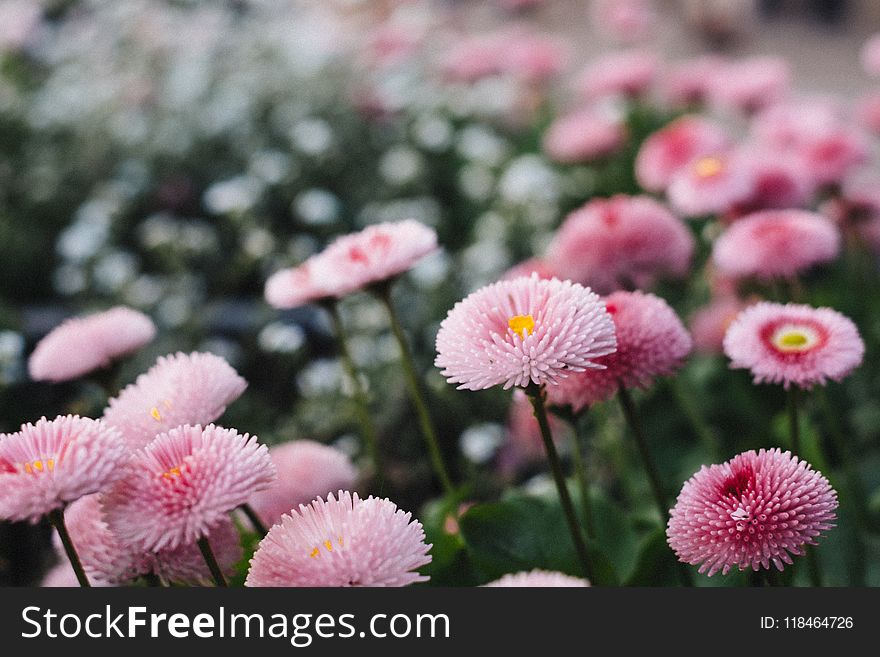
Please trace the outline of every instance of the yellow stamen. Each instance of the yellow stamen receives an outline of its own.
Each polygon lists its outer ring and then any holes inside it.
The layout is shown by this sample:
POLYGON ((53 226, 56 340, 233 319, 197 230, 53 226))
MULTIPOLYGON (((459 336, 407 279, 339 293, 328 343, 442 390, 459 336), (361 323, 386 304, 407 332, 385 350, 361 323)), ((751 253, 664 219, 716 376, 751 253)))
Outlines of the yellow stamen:
POLYGON ((30 463, 25 463, 24 466, 25 470, 28 474, 32 474, 35 472, 34 471, 30 463))
POLYGON ((518 315, 513 317, 509 318, 508 323, 509 327, 523 338, 533 333, 535 325, 534 318, 530 315, 518 315))
POLYGON ((332 552, 332 543, 330 540, 326 540, 324 543, 324 545, 329 552, 332 552))
POLYGON ((779 341, 782 346, 791 347, 799 347, 803 346, 808 342, 808 338, 803 333, 792 332, 782 335, 779 341))
POLYGON ((36 460, 33 465, 34 467, 37 471, 42 472, 44 468, 42 460, 36 460))
POLYGON ((157 422, 161 422, 162 418, 158 408, 154 406, 154 407, 151 408, 150 413, 153 419, 157 421, 157 422))
POLYGON ((318 547, 315 547, 312 551, 309 556, 313 558, 320 556, 320 552, 318 547))
POLYGON ((342 548, 344 544, 343 537, 338 537, 338 545, 342 548))
POLYGON ((696 175, 702 178, 707 178, 715 176, 721 173, 724 169, 724 163, 720 158, 712 156, 701 158, 694 163, 694 170, 696 175))
POLYGON ((174 467, 162 474, 162 477, 168 480, 172 480, 173 478, 181 475, 181 471, 179 467, 174 467))
POLYGON ((49 471, 53 471, 55 466, 55 462, 54 459, 49 458, 51 459, 47 459, 47 467, 49 471))

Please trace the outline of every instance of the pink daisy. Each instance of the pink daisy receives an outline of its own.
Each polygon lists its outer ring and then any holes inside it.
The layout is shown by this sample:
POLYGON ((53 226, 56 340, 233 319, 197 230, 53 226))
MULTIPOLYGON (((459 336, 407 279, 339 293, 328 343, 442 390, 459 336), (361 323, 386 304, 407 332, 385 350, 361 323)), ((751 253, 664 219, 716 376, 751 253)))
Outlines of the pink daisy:
POLYGON ((606 297, 605 304, 614 321, 617 338, 617 351, 595 361, 606 369, 575 374, 548 389, 548 403, 561 407, 570 406, 575 414, 591 404, 612 398, 619 386, 648 388, 656 377, 671 375, 682 366, 692 347, 691 337, 674 311, 664 300, 654 295, 638 292, 616 292, 606 297))
POLYGON ((134 450, 144 446, 160 433, 184 424, 207 424, 219 418, 229 404, 242 394, 248 384, 223 358, 210 353, 195 352, 188 354, 179 353, 160 357, 152 368, 121 391, 117 397, 110 400, 104 412, 104 421, 121 432, 126 443, 134 450))
POLYGON ((657 192, 665 191, 677 173, 703 157, 710 157, 719 152, 726 152, 731 145, 724 130, 719 124, 695 115, 687 115, 676 120, 649 136, 643 143, 636 157, 635 166, 636 177, 641 187, 648 191, 657 192))
POLYGON ((664 276, 681 277, 687 273, 694 247, 694 239, 688 227, 660 203, 646 196, 618 195, 608 199, 594 199, 567 217, 548 247, 547 260, 552 270, 560 276, 590 286, 603 294, 623 287, 649 287, 664 276))
POLYGON ((562 163, 573 163, 590 161, 604 157, 616 151, 623 145, 625 138, 625 130, 619 121, 612 120, 594 109, 585 109, 558 118, 550 126, 544 136, 543 147, 550 158, 562 163))
POLYGON ((253 587, 398 587, 429 579, 413 571, 431 562, 429 550, 421 524, 388 500, 370 497, 362 501, 357 494, 339 491, 336 498, 331 494, 326 501, 319 499, 286 515, 268 533, 253 556, 245 585, 253 587))
POLYGON ((671 512, 667 530, 668 543, 682 562, 699 566, 699 572, 711 575, 719 571, 726 575, 734 565, 743 570, 771 569, 771 562, 781 572, 784 563, 792 564, 791 555, 804 555, 804 545, 815 545, 817 537, 832 527, 838 502, 837 495, 826 478, 789 452, 762 449, 758 452, 748 451, 721 465, 704 466, 685 483, 671 512))
POLYGON ((666 191, 669 202, 673 209, 687 217, 696 217, 722 214, 747 201, 755 188, 754 171, 750 165, 749 159, 736 151, 731 151, 702 155, 674 174, 666 191))
POLYGON ((709 99, 715 78, 728 63, 725 58, 715 55, 704 55, 681 62, 670 69, 664 76, 662 82, 663 97, 674 106, 686 108, 705 104, 709 99))
POLYGON ((506 575, 482 586, 487 587, 541 587, 548 588, 571 587, 587 587, 591 585, 587 580, 570 576, 560 572, 535 569, 506 575))
POLYGON ((707 305, 700 308, 691 316, 689 326, 696 351, 707 354, 723 354, 723 341, 727 330, 739 313, 748 306, 748 302, 743 301, 734 296, 726 295, 714 299, 707 305))
POLYGON ((441 324, 436 340, 437 354, 435 364, 450 383, 459 384, 459 389, 480 390, 497 385, 525 387, 531 384, 557 383, 571 373, 599 367, 592 361, 615 350, 614 324, 597 294, 571 281, 541 280, 534 273, 531 277, 499 282, 482 288, 455 304, 441 324))
POLYGON ((715 264, 722 273, 738 278, 755 277, 766 280, 776 277, 792 277, 812 267, 836 258, 840 249, 840 237, 838 228, 822 215, 800 210, 766 210, 751 214, 733 223, 715 242, 712 257, 715 264))
POLYGON ((659 67, 657 56, 653 53, 646 51, 628 51, 606 54, 600 57, 587 67, 581 75, 577 84, 581 93, 585 98, 593 100, 608 96, 622 96, 633 97, 645 94, 657 76, 659 67))
POLYGON ((347 455, 336 449, 311 440, 298 440, 271 447, 269 451, 279 476, 272 486, 252 496, 249 503, 268 526, 277 523, 283 514, 336 490, 353 488, 357 478, 357 471, 347 455))
POLYGON ((503 45, 501 56, 501 66, 502 70, 523 81, 535 83, 551 79, 563 71, 567 63, 569 52, 564 44, 546 36, 535 35, 519 30, 514 30, 503 45))
POLYGON ((530 258, 512 267, 502 275, 501 280, 510 280, 522 277, 530 277, 533 273, 542 279, 552 279, 555 275, 549 263, 542 259, 538 258, 530 258))
POLYGON ((17 433, 0 435, 0 519, 37 521, 41 517, 83 496, 103 489, 118 479, 129 456, 121 437, 117 431, 96 420, 69 415, 59 416, 50 421, 43 417, 34 424, 24 424, 17 433))
POLYGON ((739 153, 746 167, 750 170, 747 176, 753 186, 747 197, 739 203, 738 213, 754 212, 758 210, 776 208, 795 208, 807 206, 816 190, 813 177, 806 167, 803 160, 789 153, 782 153, 760 146, 750 145, 740 149, 739 153))
POLYGON ((104 494, 102 501, 106 523, 122 542, 137 550, 154 551, 195 543, 226 517, 229 512, 247 501, 255 493, 271 485, 275 478, 275 467, 265 445, 258 444, 256 438, 212 425, 206 427, 186 425, 163 433, 134 455, 122 478, 104 494))
POLYGON ((135 351, 151 341, 155 337, 156 329, 151 319, 142 313, 126 307, 120 306, 96 314, 68 319, 45 336, 37 345, 28 362, 30 376, 33 380, 59 382, 73 379, 110 364, 113 360, 135 351))
POLYGON ((310 258, 298 266, 280 270, 271 275, 266 281, 264 295, 267 302, 274 307, 284 309, 294 308, 304 305, 325 300, 334 297, 334 290, 327 287, 327 281, 314 275, 313 270, 314 258, 310 258))
POLYGON ((871 77, 880 77, 880 34, 875 34, 865 41, 862 47, 860 55, 863 70, 871 77))
POLYGON ((715 73, 711 87, 711 101, 717 107, 736 110, 748 114, 752 114, 759 110, 782 101, 790 90, 791 72, 787 61, 780 57, 757 56, 729 62, 715 73))

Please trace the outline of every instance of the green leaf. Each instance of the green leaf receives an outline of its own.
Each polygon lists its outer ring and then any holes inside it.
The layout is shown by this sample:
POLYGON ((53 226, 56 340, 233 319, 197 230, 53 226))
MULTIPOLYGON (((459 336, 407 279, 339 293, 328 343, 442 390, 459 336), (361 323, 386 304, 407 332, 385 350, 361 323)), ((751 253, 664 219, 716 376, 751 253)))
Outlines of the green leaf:
POLYGON ((432 559, 431 563, 420 569, 420 573, 430 577, 428 584, 438 586, 474 586, 479 582, 458 527, 458 523, 455 519, 459 503, 457 499, 442 498, 428 502, 423 508, 420 517, 426 536, 426 541, 433 546, 430 552, 432 559))
POLYGON ((661 528, 657 528, 645 537, 639 549, 635 569, 626 582, 626 586, 676 586, 680 584, 677 561, 674 554, 667 544, 665 531, 661 528))

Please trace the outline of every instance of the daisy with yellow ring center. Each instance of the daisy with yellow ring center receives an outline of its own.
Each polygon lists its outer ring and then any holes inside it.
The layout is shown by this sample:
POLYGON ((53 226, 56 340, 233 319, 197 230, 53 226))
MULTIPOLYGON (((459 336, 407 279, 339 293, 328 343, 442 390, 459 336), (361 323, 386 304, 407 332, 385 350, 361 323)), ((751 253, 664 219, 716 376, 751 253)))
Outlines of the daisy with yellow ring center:
POLYGON ((802 325, 786 324, 776 329, 770 337, 770 342, 776 350, 785 353, 797 353, 809 351, 821 342, 821 338, 818 332, 813 327, 802 325))

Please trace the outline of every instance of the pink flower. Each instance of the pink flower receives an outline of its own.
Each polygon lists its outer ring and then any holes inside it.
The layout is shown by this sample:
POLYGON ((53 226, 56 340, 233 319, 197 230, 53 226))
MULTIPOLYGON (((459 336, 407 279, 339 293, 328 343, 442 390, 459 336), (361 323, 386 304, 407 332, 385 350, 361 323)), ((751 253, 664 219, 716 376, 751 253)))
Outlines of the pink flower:
POLYGON ((248 384, 223 358, 209 353, 194 352, 188 355, 179 352, 173 355, 160 357, 148 372, 139 376, 134 383, 124 388, 116 398, 111 399, 104 413, 104 421, 121 432, 126 443, 133 449, 140 449, 161 433, 183 424, 207 424, 219 418, 229 404, 242 394, 248 384))
POLYGON ((662 89, 664 98, 674 106, 683 107, 690 107, 706 104, 710 97, 715 79, 728 62, 725 58, 715 55, 704 55, 682 62, 670 69, 662 79, 662 89))
POLYGON ((129 454, 118 432, 99 421, 69 415, 56 417, 52 422, 43 417, 34 424, 25 424, 14 434, 0 435, 0 519, 37 521, 41 517, 83 496, 103 489, 118 479, 129 454))
POLYGON ((501 278, 503 280, 510 280, 522 277, 530 277, 534 272, 539 278, 549 280, 555 276, 550 264, 539 258, 530 258, 510 268, 501 278))
POLYGON ((651 0, 594 0, 591 4, 591 16, 594 30, 604 35, 608 35, 617 42, 626 43, 633 43, 644 41, 650 34, 654 27, 656 20, 656 13, 651 0))
POLYGON ((864 43, 861 50, 861 62, 863 70, 871 77, 880 77, 880 34, 874 34, 868 39, 864 43))
POLYGON ((766 210, 751 214, 733 223, 715 242, 712 257, 715 264, 722 273, 738 278, 753 277, 766 280, 776 277, 792 277, 814 266, 834 259, 840 251, 840 236, 837 227, 822 215, 800 210, 766 210))
POLYGON ((310 258, 298 266, 280 270, 271 275, 266 282, 264 294, 266 301, 274 307, 284 309, 294 308, 304 305, 332 298, 335 291, 327 286, 327 281, 314 275, 314 258, 310 258))
POLYGON ((611 399, 621 385, 627 388, 648 388, 656 377, 671 375, 682 366, 692 347, 691 337, 674 311, 664 300, 654 295, 640 292, 616 292, 605 298, 606 308, 613 318, 617 337, 617 351, 597 360, 605 369, 575 374, 548 389, 548 403, 562 407, 570 406, 575 414, 594 403, 611 399))
POLYGON ((550 158, 563 163, 574 163, 595 160, 613 153, 623 145, 625 138, 625 130, 619 121, 615 121, 592 109, 585 109, 558 118, 549 127, 543 138, 543 147, 550 158))
POLYGON ((655 281, 665 276, 680 277, 687 273, 694 247, 694 239, 688 227, 658 202, 646 196, 617 195, 609 199, 594 199, 568 216, 549 245, 547 257, 551 269, 558 275, 591 287, 602 293, 629 286, 644 288, 653 285, 655 281))
POLYGON ((534 273, 531 277, 498 282, 480 289, 455 304, 441 324, 436 341, 437 353, 435 364, 450 383, 459 384, 459 389, 479 390, 501 384, 506 388, 557 383, 571 373, 599 367, 592 361, 615 350, 614 324, 596 293, 570 281, 541 280, 534 273))
POLYGON ((726 295, 712 300, 709 304, 698 309, 691 317, 689 325, 696 351, 707 354, 723 354, 723 340, 728 328, 741 311, 750 304, 734 296, 726 295))
POLYGON ((730 143, 723 128, 716 123, 695 115, 687 115, 670 123, 647 138, 642 145, 637 155, 635 166, 636 177, 640 185, 647 191, 658 192, 665 191, 676 174, 704 156, 710 157, 718 153, 727 151, 730 143))
POLYGON ((279 476, 272 486, 252 496, 250 504, 268 526, 278 522, 283 514, 336 490, 353 488, 357 477, 357 471, 348 456, 341 451, 314 441, 306 440, 296 440, 272 447, 269 451, 279 476))
POLYGON ((857 101, 855 108, 856 117, 860 125, 873 134, 876 135, 880 134, 880 90, 875 89, 860 97, 857 101))
POLYGON ((711 100, 714 105, 721 108, 737 110, 746 114, 752 114, 757 111, 782 101, 790 90, 791 72, 787 61, 778 57, 756 56, 729 62, 715 73, 711 87, 711 100))
POLYGON ((456 40, 445 53, 440 65, 445 77, 451 81, 458 82, 473 82, 500 73, 502 69, 501 48, 504 37, 502 33, 494 33, 487 35, 482 35, 478 37, 465 37, 456 40))
POLYGON ((357 494, 340 491, 335 499, 331 493, 326 501, 319 499, 282 517, 261 542, 253 558, 245 585, 252 587, 356 587, 404 586, 429 579, 412 571, 432 561, 421 524, 388 500, 370 497, 363 501, 357 494))
POLYGON ((535 569, 534 570, 505 575, 499 579, 485 584, 484 587, 542 587, 546 588, 569 587, 587 587, 591 585, 587 580, 570 576, 560 572, 535 569))
POLYGON ((569 52, 563 43, 551 38, 520 31, 513 31, 502 48, 500 66, 503 72, 508 73, 521 80, 528 82, 540 82, 554 77, 563 71, 567 63, 569 52))
POLYGON ((656 79, 659 67, 656 55, 647 51, 629 51, 607 54, 597 59, 584 70, 577 83, 581 93, 587 99, 596 99, 608 96, 623 96, 632 97, 644 94, 656 79))
POLYGON ((754 172, 750 167, 748 158, 734 151, 728 151, 703 156, 693 161, 674 175, 667 190, 667 196, 672 208, 684 216, 693 217, 722 214, 730 211, 738 205, 747 201, 755 187, 754 172))
POLYGON ((812 174, 808 171, 803 160, 789 153, 781 153, 762 146, 751 145, 740 148, 739 154, 745 167, 750 170, 746 176, 753 186, 747 198, 741 201, 735 210, 739 213, 751 212, 771 208, 793 208, 806 206, 816 190, 812 174))
POLYGON ((265 445, 258 444, 256 438, 212 425, 206 427, 186 425, 163 433, 134 455, 122 478, 105 493, 102 503, 107 524, 122 542, 137 550, 156 551, 194 543, 206 535, 234 509, 244 503, 255 493, 271 485, 275 478, 275 467, 265 445))
POLYGON ((847 317, 829 308, 814 308, 804 305, 761 302, 742 311, 730 326, 724 338, 724 352, 731 360, 731 368, 749 369, 756 383, 782 383, 786 390, 793 384, 802 388, 809 388, 816 384, 824 385, 828 379, 839 381, 846 377, 861 363, 864 352, 864 344, 854 323, 847 317))
MULTIPOLYGON (((79 588, 80 585, 75 572, 66 556, 46 573, 39 586, 43 588, 79 588)), ((89 576, 89 582, 92 587, 106 587, 110 585, 94 577, 89 576)))
POLYGON ((682 562, 699 566, 699 572, 712 575, 720 570, 725 575, 735 565, 741 570, 771 569, 771 562, 781 572, 784 563, 792 564, 791 555, 804 555, 804 545, 815 545, 817 536, 834 526, 837 495, 825 477, 787 451, 760 449, 742 453, 722 465, 704 466, 684 484, 671 514, 667 530, 668 543, 682 562))
POLYGON ((76 378, 97 369, 108 366, 113 360, 136 350, 148 343, 155 337, 156 329, 149 317, 130 308, 119 306, 106 311, 88 316, 69 319, 54 329, 39 342, 30 357, 28 365, 31 378, 40 381, 44 380, 59 382, 76 378))

